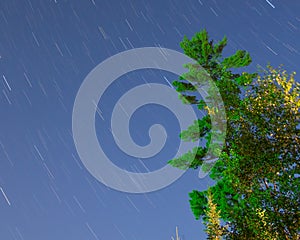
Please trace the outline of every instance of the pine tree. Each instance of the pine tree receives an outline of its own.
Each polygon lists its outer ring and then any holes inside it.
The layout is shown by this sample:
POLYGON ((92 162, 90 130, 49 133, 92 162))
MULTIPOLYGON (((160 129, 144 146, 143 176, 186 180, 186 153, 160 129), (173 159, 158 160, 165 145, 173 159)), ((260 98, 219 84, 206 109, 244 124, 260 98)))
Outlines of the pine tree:
MULTIPOLYGON (((193 94, 196 90, 198 85, 202 82, 206 82, 207 75, 214 81, 220 92, 222 99, 215 99, 215 103, 220 102, 224 102, 227 116, 228 119, 236 118, 237 113, 231 110, 235 109, 239 106, 240 100, 241 86, 248 85, 257 74, 244 73, 240 74, 232 73, 231 69, 243 67, 249 65, 251 62, 250 54, 245 51, 239 50, 234 54, 226 58, 222 58, 222 52, 227 43, 227 39, 225 36, 222 40, 215 44, 209 38, 207 31, 203 30, 193 36, 190 41, 186 36, 180 44, 185 54, 197 61, 201 68, 196 65, 187 64, 185 66, 189 71, 181 76, 179 80, 173 82, 184 104, 189 104, 196 105, 201 111, 205 110, 211 113, 215 111, 212 106, 210 110, 203 99, 198 99, 193 94)), ((205 158, 208 152, 212 131, 211 119, 210 115, 206 115, 202 119, 198 119, 194 124, 187 129, 181 132, 180 136, 183 141, 196 141, 200 138, 207 142, 205 147, 197 147, 178 158, 170 160, 168 163, 175 167, 182 169, 204 167, 208 170, 211 168, 204 164, 208 161, 205 158)), ((234 126, 227 125, 227 138, 230 138, 234 126)), ((219 104, 210 104, 216 106, 219 104)), ((216 150, 219 147, 215 146, 216 150)), ((214 94, 209 95, 214 96, 214 94)))

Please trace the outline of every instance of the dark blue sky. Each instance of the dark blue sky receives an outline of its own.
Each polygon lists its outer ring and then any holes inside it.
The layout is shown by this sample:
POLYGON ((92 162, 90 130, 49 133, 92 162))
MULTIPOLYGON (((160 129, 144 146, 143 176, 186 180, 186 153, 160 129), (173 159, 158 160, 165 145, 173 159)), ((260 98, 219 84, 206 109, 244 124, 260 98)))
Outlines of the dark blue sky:
MULTIPOLYGON (((86 75, 101 62, 113 55, 132 48, 160 46, 180 51, 179 43, 185 34, 189 37, 205 27, 213 39, 218 40, 227 35, 229 42, 226 55, 242 48, 249 51, 254 61, 249 69, 254 70, 257 65, 265 66, 270 62, 274 67, 282 63, 288 71, 299 71, 300 31, 300 2, 296 0, 251 0, 247 1, 195 0, 137 1, 75 0, 71 1, 49 0, 45 1, 31 0, 0 0, 0 118, 0 240, 40 240, 67 239, 78 240, 85 239, 132 240, 169 239, 175 232, 175 226, 179 226, 180 233, 185 240, 205 238, 201 222, 195 220, 189 208, 188 193, 194 189, 205 189, 210 183, 208 179, 198 179, 198 171, 189 171, 176 182, 161 190, 145 194, 131 194, 113 190, 99 182, 85 169, 78 156, 72 136, 72 109, 76 94, 86 75)), ((138 144, 145 145, 149 140, 147 133, 149 126, 155 123, 163 124, 168 134, 168 141, 163 151, 153 158, 143 161, 148 168, 153 170, 164 166, 177 150, 179 128, 178 123, 170 111, 154 104, 137 111, 132 119, 131 126, 133 137, 138 144)), ((166 83, 164 76, 171 81, 177 76, 165 72, 147 70, 129 74, 119 79, 108 90, 99 103, 105 119, 109 119, 115 102, 131 87, 147 82, 166 83)), ((100 119, 96 118, 98 138, 106 152, 112 159, 125 159, 122 163, 114 162, 121 167, 133 171, 141 166, 117 148, 109 131, 109 120, 100 125, 100 119)))

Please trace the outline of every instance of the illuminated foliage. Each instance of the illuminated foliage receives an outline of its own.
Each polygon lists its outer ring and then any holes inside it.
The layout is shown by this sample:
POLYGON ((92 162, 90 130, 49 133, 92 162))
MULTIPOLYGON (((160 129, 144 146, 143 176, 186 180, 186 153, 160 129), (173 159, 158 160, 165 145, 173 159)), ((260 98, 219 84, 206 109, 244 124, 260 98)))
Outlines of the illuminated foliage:
MULTIPOLYGON (((247 66, 252 60, 247 52, 238 50, 233 56, 222 58, 222 52, 227 42, 226 38, 215 45, 209 39, 206 31, 199 32, 190 40, 185 37, 181 45, 185 53, 196 60, 207 72, 218 87, 223 100, 227 118, 227 129, 225 143, 218 160, 211 170, 210 175, 216 182, 209 190, 202 192, 195 190, 190 193, 190 205, 196 219, 208 219, 212 208, 211 204, 216 203, 215 214, 219 214, 228 227, 228 231, 223 231, 223 237, 230 239, 298 239, 300 226, 299 206, 300 198, 299 186, 300 176, 299 166, 300 150, 300 86, 294 79, 295 73, 289 75, 281 68, 275 69, 270 66, 262 72, 253 74, 245 73, 238 74, 232 73, 231 69, 247 66)), ((190 127, 181 133, 181 138, 185 141, 196 141, 200 139, 206 140, 206 146, 192 150, 197 152, 195 160, 188 153, 168 162, 174 167, 195 168, 205 165, 205 156, 210 140, 212 126, 208 115, 193 124, 199 125, 199 132, 195 131, 195 126, 190 127)), ((199 83, 198 77, 203 75, 203 71, 197 72, 197 68, 190 68, 189 72, 181 77, 180 81, 175 81, 174 85, 186 100, 185 103, 196 104, 200 110, 205 110, 211 114, 216 114, 216 110, 206 106, 205 102, 197 98, 191 85, 179 85, 187 79, 199 83)))
POLYGON ((217 209, 217 205, 214 203, 213 198, 213 197, 210 191, 209 190, 207 194, 208 200, 207 205, 207 209, 205 210, 206 218, 205 220, 206 230, 205 230, 208 235, 208 239, 213 240, 220 240, 224 234, 226 230, 226 228, 221 226, 220 219, 220 210, 217 209))

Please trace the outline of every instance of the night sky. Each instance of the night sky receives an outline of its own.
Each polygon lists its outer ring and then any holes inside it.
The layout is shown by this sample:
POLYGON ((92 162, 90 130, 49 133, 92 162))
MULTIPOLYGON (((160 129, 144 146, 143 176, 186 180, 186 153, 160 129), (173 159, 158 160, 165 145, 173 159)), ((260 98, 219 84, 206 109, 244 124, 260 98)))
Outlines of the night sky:
MULTIPOLYGON (((82 164, 76 149, 72 135, 72 112, 76 95, 87 74, 105 59, 126 50, 144 47, 164 47, 182 52, 179 45, 184 35, 191 37, 205 27, 213 40, 220 40, 225 34, 229 39, 225 54, 232 54, 238 49, 249 50, 254 62, 246 69, 253 72, 257 65, 264 67, 269 63, 275 67, 281 64, 290 72, 299 70, 300 54, 300 0, 250 0, 246 1, 234 0, 229 1, 215 0, 168 0, 154 1, 76 0, 71 1, 51 0, 0 0, 0 115, 1 119, 0 132, 0 240, 101 240, 169 240, 175 233, 175 227, 179 226, 180 234, 183 240, 206 239, 201 221, 196 221, 189 207, 188 194, 194 189, 203 190, 213 183, 207 178, 199 180, 197 171, 188 170, 181 178, 167 187, 154 192, 139 194, 126 193, 109 188, 93 177, 82 164)), ((137 70, 116 80, 107 90, 98 103, 103 119, 96 115, 96 126, 98 139, 105 152, 116 165, 129 171, 151 171, 163 167, 174 155, 180 140, 178 136, 180 131, 177 119, 168 109, 154 104, 145 105, 133 115, 130 124, 130 131, 135 142, 141 146, 149 143, 148 129, 155 123, 163 124, 167 133, 167 141, 162 151, 154 157, 144 160, 134 159, 117 148, 110 130, 110 119, 114 105, 125 92, 140 84, 159 83, 167 85, 178 77, 174 74, 157 70, 137 70)))

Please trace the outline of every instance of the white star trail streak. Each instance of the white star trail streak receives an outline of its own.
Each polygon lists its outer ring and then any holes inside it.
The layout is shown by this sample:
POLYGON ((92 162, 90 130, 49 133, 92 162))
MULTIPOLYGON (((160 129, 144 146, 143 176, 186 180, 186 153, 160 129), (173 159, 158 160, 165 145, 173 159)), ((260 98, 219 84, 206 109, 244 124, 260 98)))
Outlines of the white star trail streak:
POLYGON ((3 78, 9 90, 10 92, 11 90, 11 88, 5 76, 3 74, 3 78))
POLYGON ((2 187, 0 187, 0 189, 8 205, 11 206, 11 204, 9 200, 2 187))
POLYGON ((275 8, 275 6, 268 0, 265 1, 273 8, 275 8))

